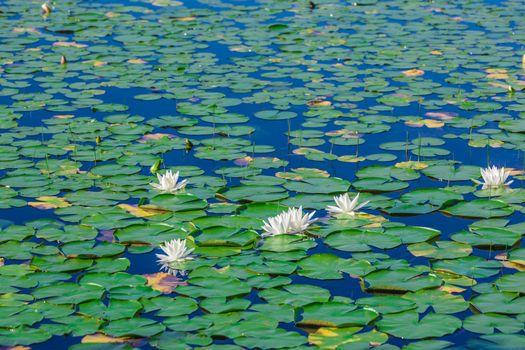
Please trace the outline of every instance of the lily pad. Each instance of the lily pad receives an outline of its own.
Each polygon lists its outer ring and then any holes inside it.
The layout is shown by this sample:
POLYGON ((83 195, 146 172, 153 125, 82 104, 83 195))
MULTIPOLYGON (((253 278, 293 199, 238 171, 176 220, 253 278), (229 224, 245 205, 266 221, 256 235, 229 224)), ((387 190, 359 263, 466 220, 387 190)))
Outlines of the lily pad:
POLYGON ((462 325, 461 320, 453 316, 441 314, 430 313, 420 318, 418 313, 413 311, 407 311, 402 313, 385 315, 377 324, 378 328, 382 331, 400 338, 409 339, 421 339, 431 337, 438 337, 453 333, 462 325))

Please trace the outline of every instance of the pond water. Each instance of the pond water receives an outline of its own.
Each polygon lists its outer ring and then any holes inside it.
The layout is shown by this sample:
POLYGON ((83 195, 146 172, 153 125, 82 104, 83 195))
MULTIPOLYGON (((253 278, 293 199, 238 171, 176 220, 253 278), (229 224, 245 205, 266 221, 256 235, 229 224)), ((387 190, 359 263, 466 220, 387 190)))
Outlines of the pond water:
POLYGON ((525 349, 525 250, 521 245, 525 226, 525 92, 525 10, 521 1, 293 1, 204 1, 148 0, 70 1, 51 3, 47 14, 39 1, 0 0, 0 311, 0 349, 308 349, 525 349), (289 234, 266 235, 262 225, 270 218, 299 206, 316 220, 289 234), (160 244, 184 238, 193 258, 170 265, 170 273, 159 270, 160 244), (188 186, 173 193, 163 193, 150 185, 169 170, 178 173, 188 186), (327 212, 335 197, 347 193, 366 206, 340 215, 327 212), (492 166, 502 169, 511 184, 484 188, 480 170, 492 166))

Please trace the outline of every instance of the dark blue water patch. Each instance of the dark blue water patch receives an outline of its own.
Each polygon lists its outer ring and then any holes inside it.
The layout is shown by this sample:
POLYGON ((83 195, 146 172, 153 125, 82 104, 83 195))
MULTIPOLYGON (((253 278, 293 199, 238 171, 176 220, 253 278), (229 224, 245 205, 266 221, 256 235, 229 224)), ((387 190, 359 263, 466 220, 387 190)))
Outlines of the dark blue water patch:
POLYGON ((41 350, 62 349, 66 349, 71 346, 77 344, 81 342, 82 337, 68 336, 53 336, 52 338, 42 343, 32 344, 31 347, 32 350, 41 350))
POLYGON ((494 8, 503 7, 507 6, 507 0, 482 0, 487 4, 496 6, 494 8))
POLYGON ((401 222, 407 225, 414 226, 430 227, 437 230, 441 231, 441 240, 448 240, 451 234, 452 234, 468 228, 466 227, 476 220, 470 219, 466 219, 458 217, 445 216, 444 214, 438 212, 434 212, 429 214, 416 216, 400 216, 391 219, 394 221, 401 222))
POLYGON ((153 274, 159 272, 159 266, 157 262, 156 254, 163 254, 162 250, 156 247, 152 251, 142 254, 135 254, 125 253, 124 257, 128 258, 131 264, 127 271, 128 273, 141 275, 148 274, 153 274))
POLYGON ((55 217, 52 210, 41 210, 34 208, 30 206, 22 206, 24 207, 3 209, 1 211, 2 217, 1 215, 0 219, 7 220, 15 224, 20 225, 24 225, 29 221, 41 219, 46 219, 55 217))
POLYGON ((212 52, 215 56, 216 61, 215 64, 224 65, 231 65, 236 58, 240 58, 244 59, 248 57, 256 57, 256 53, 251 51, 245 52, 241 52, 233 50, 228 45, 215 41, 207 41, 208 48, 199 50, 202 52, 212 52))

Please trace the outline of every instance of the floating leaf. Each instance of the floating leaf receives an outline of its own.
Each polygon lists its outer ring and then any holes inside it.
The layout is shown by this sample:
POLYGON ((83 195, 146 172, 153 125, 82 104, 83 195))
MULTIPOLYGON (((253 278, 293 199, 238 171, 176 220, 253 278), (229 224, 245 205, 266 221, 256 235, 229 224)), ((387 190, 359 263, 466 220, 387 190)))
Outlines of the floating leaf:
POLYGON ((409 339, 421 339, 431 337, 438 337, 452 333, 458 329, 462 324, 460 320, 453 316, 441 314, 430 313, 421 318, 417 312, 411 311, 407 311, 401 313, 385 315, 377 324, 378 328, 382 331, 400 338, 409 339))
POLYGON ((327 303, 323 303, 311 304, 304 307, 302 317, 298 325, 312 326, 333 327, 365 326, 367 325, 380 315, 376 312, 365 309, 356 309, 356 305, 334 302, 327 303))
POLYGON ((308 338, 309 342, 324 349, 334 349, 342 347, 346 345, 355 345, 363 347, 369 347, 370 344, 376 345, 381 344, 387 341, 388 337, 386 334, 380 332, 374 331, 362 333, 357 333, 363 328, 357 327, 338 328, 326 327, 320 327, 315 333, 311 333, 308 338))
POLYGON ((48 209, 63 208, 71 206, 72 205, 63 198, 56 197, 52 196, 43 196, 35 198, 40 201, 38 202, 28 202, 28 205, 38 209, 48 209))
POLYGON ((370 273, 365 277, 365 281, 368 285, 367 290, 387 291, 391 292, 410 291, 416 291, 421 289, 434 288, 439 287, 442 283, 441 279, 434 275, 426 274, 415 269, 402 268, 404 269, 386 270, 380 270, 370 273))

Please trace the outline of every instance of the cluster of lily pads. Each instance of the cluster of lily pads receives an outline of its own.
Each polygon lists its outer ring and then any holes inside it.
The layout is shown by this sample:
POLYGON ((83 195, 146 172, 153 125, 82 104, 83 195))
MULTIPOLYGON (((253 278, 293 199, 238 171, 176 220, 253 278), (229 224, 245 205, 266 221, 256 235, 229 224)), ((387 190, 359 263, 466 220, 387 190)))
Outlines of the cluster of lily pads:
POLYGON ((158 349, 378 349, 524 349, 525 252, 521 245, 524 229, 525 197, 523 167, 525 98, 523 72, 523 7, 520 1, 417 2, 372 0, 295 2, 202 0, 185 3, 174 0, 32 2, 0 0, 0 315, 0 346, 84 350, 153 348, 158 349))
MULTIPOLYGON (((290 208, 276 216, 268 218, 268 222, 264 221, 262 237, 267 236, 286 234, 302 234, 318 219, 312 219, 316 211, 314 211, 303 215, 302 205, 298 208, 290 208)), ((158 261, 161 265, 161 270, 167 270, 176 275, 179 272, 185 272, 184 270, 180 271, 181 266, 180 262, 194 258, 190 255, 193 250, 186 247, 186 240, 176 239, 164 242, 160 247, 166 255, 157 254, 158 261), (177 264, 179 269, 175 267, 177 264)), ((354 216, 358 210, 365 206, 368 202, 358 204, 359 192, 351 201, 348 192, 339 196, 333 197, 337 206, 328 206, 326 209, 332 214, 338 214, 354 216)), ((158 183, 150 183, 154 188, 164 193, 175 193, 185 188, 187 180, 178 181, 179 177, 179 172, 173 174, 169 169, 164 175, 157 174, 158 183)), ((494 172, 501 173, 497 168, 487 170, 489 171, 483 176, 487 178, 486 186, 497 187, 501 185, 501 180, 499 176, 494 176, 494 172)), ((508 177, 508 174, 504 173, 504 169, 500 169, 503 173, 508 177)))
MULTIPOLYGON (((261 237, 265 237, 285 234, 292 235, 301 235, 306 233, 311 225, 317 221, 317 218, 313 218, 315 211, 303 215, 303 209, 301 205, 299 208, 290 208, 273 217, 268 217, 267 222, 263 221, 262 232, 261 237)), ((184 266, 182 262, 193 259, 191 253, 194 249, 188 249, 186 245, 186 240, 178 239, 164 242, 160 247, 166 255, 161 254, 157 254, 158 261, 161 266, 161 270, 166 270, 173 274, 177 275, 179 272, 184 275, 187 271, 183 270, 184 266)), ((479 169, 484 182, 473 179, 477 184, 481 184, 483 189, 496 189, 509 186, 513 181, 506 182, 511 173, 504 168, 499 168, 493 166, 485 169, 479 169)), ((369 201, 359 204, 359 192, 351 201, 348 193, 334 197, 335 206, 330 205, 325 208, 327 212, 333 215, 351 216, 355 216, 357 211, 367 205, 369 201)), ((163 175, 157 173, 158 183, 150 183, 154 188, 164 193, 175 193, 185 188, 188 180, 178 181, 179 177, 179 172, 174 174, 169 170, 163 175)))

